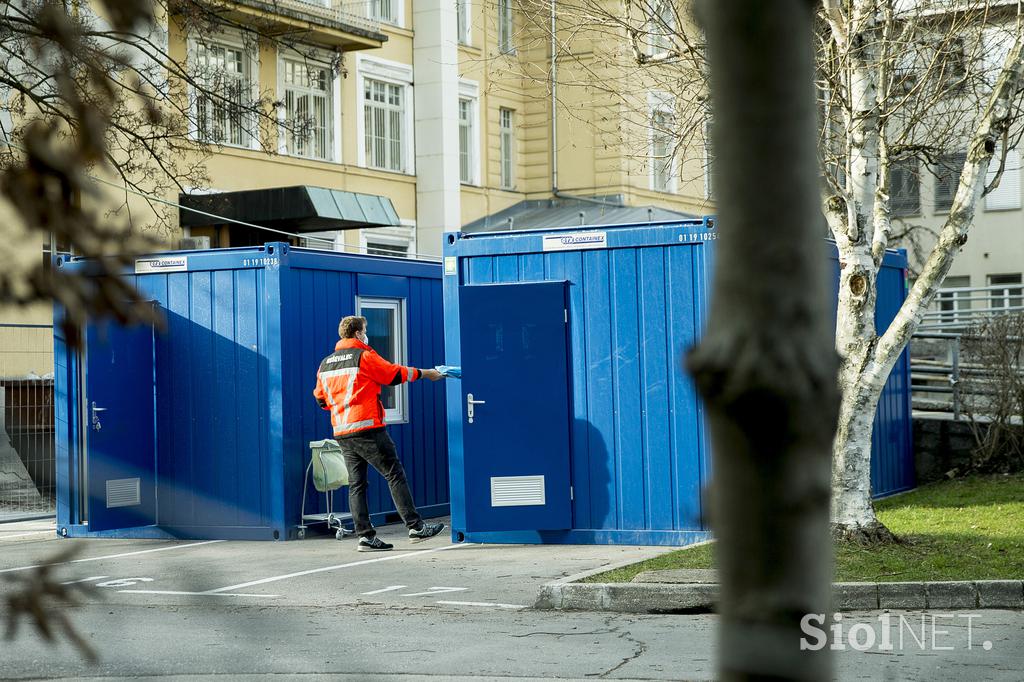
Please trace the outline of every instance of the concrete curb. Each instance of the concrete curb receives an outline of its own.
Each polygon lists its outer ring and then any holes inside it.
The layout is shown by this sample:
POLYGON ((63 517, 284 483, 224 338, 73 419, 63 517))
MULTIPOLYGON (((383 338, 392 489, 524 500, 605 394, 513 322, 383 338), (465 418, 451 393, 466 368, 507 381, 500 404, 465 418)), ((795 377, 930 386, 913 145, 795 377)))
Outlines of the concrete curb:
MULTIPOLYGON (((832 610, 841 611, 892 609, 1024 609, 1024 580, 993 580, 896 583, 834 583, 832 610)), ((553 582, 543 586, 533 608, 542 610, 602 611, 628 613, 668 614, 703 613, 714 611, 718 596, 718 584, 600 583, 569 583, 553 582)))

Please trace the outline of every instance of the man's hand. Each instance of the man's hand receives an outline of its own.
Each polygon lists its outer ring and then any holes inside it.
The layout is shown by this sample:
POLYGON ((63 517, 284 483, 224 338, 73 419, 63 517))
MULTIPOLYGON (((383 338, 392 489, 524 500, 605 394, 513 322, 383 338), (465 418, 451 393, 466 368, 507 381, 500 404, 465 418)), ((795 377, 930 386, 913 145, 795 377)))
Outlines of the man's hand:
POLYGON ((423 377, 432 381, 436 381, 441 379, 445 377, 441 373, 434 369, 422 369, 421 373, 423 377))

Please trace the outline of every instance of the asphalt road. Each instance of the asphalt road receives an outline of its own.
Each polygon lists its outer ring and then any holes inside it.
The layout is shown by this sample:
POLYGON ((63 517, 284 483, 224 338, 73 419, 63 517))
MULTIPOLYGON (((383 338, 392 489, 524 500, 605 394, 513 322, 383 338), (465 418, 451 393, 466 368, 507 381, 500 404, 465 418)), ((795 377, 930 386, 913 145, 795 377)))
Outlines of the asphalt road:
MULTIPOLYGON (((27 629, 15 641, 1 644, 0 679, 266 679, 415 680, 590 679, 682 680, 714 678, 716 616, 641 616, 533 611, 529 607, 543 582, 626 560, 636 560, 665 551, 651 548, 452 546, 443 538, 412 546, 399 538, 393 553, 359 554, 352 543, 326 537, 288 543, 109 541, 52 539, 43 523, 19 527, 0 526, 0 597, 12 587, 3 578, 23 576, 73 542, 82 548, 76 562, 54 567, 61 579, 95 586, 94 594, 69 614, 74 624, 101 654, 100 664, 87 665, 66 641, 52 647, 27 629)), ((1024 676, 1024 613, 980 610, 972 621, 953 615, 935 625, 939 649, 920 648, 912 637, 892 651, 847 649, 836 653, 841 680, 1021 680, 1024 676), (971 649, 966 638, 971 625, 971 649)), ((878 628, 878 613, 844 614, 845 628, 862 621, 878 628)), ((910 628, 920 629, 921 613, 904 614, 910 628)), ((384 534, 398 538, 398 528, 384 534)))

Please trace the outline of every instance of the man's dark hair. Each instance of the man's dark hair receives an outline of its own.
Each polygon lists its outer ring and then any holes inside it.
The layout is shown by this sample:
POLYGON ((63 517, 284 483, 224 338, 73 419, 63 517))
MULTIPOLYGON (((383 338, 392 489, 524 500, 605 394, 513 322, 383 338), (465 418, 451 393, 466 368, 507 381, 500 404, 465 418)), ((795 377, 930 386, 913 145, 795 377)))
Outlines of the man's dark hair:
POLYGON ((355 337, 357 333, 364 331, 366 328, 366 318, 359 316, 347 316, 342 319, 339 325, 339 336, 343 339, 355 337))

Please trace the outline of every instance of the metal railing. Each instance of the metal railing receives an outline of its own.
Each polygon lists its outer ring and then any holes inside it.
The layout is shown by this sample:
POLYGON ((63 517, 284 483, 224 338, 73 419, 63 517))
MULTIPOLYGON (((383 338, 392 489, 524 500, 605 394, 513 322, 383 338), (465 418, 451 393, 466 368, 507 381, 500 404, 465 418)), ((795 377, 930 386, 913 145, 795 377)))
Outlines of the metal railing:
POLYGON ((52 513, 55 505, 55 447, 52 325, 0 323, 0 514, 23 513, 52 513))
POLYGON ((925 333, 962 331, 992 315, 1024 312, 1024 284, 1012 283, 978 287, 952 287, 940 289, 930 309, 924 313, 919 331, 925 333))
POLYGON ((373 0, 361 0, 341 2, 330 0, 276 0, 280 6, 337 23, 345 24, 379 33, 382 21, 375 10, 377 6, 373 0))

